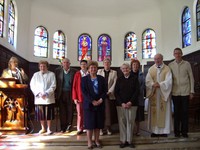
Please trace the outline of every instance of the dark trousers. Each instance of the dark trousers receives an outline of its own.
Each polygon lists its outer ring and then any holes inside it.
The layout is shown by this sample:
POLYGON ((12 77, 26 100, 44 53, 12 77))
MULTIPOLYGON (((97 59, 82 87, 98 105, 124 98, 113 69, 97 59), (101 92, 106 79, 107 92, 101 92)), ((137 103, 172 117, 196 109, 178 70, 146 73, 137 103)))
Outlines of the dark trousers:
POLYGON ((63 131, 67 131, 65 130, 69 127, 67 126, 71 126, 73 121, 73 104, 71 99, 71 95, 70 93, 72 92, 62 92, 62 94, 59 104, 59 110, 60 120, 61 130, 63 131))
POLYGON ((188 112, 189 100, 189 96, 172 96, 174 107, 174 133, 177 134, 181 134, 179 133, 186 134, 188 133, 188 112))

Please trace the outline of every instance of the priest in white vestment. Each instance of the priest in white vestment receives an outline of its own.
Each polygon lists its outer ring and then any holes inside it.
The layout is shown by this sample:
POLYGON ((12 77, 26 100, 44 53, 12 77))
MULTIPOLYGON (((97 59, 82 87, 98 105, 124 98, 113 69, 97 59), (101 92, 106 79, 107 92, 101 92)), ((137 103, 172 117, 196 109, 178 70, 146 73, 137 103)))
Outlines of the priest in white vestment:
POLYGON ((152 132, 151 137, 157 137, 161 136, 166 137, 171 132, 172 128, 172 118, 171 103, 171 99, 172 79, 172 75, 170 70, 168 66, 163 63, 163 55, 161 54, 157 54, 154 56, 154 60, 155 64, 149 68, 146 78, 146 95, 149 99, 148 114, 148 126, 151 132, 152 132))

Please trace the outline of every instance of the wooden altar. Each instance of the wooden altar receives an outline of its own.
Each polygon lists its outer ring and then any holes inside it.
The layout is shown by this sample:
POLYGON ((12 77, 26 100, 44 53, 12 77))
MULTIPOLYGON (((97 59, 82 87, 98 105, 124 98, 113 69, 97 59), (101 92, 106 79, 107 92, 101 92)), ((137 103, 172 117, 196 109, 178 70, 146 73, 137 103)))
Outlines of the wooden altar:
POLYGON ((12 78, 0 78, 0 132, 1 132, 5 134, 13 134, 26 133, 27 127, 26 107, 26 102, 27 94, 26 88, 27 90, 27 85, 23 84, 16 84, 16 79, 12 78))

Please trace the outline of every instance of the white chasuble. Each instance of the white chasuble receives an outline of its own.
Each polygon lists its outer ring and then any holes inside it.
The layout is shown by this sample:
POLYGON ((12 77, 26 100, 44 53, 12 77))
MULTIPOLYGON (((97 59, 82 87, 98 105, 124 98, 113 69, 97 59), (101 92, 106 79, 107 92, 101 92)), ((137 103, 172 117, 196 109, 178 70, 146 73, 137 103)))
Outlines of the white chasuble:
POLYGON ((164 64, 160 67, 161 68, 157 68, 154 64, 151 68, 150 66, 148 73, 146 77, 146 95, 148 99, 149 97, 148 114, 148 128, 153 132, 151 133, 160 134, 169 134, 172 129, 172 120, 171 101, 172 79, 172 75, 170 70, 169 67, 164 64), (153 88, 153 84, 155 83, 158 82, 160 86, 160 88, 153 88))

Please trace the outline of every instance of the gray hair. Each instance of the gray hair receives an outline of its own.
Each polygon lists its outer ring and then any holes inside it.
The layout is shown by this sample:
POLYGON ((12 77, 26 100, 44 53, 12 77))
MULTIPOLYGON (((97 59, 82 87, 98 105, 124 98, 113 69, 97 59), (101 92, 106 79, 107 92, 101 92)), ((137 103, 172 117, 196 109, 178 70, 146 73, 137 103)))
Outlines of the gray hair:
POLYGON ((122 71, 122 67, 125 66, 129 68, 130 69, 131 68, 129 63, 123 63, 120 68, 122 71))
POLYGON ((62 62, 64 61, 68 61, 70 64, 70 59, 66 58, 64 58, 63 57, 62 62))
POLYGON ((163 55, 161 53, 157 53, 154 57, 155 59, 155 56, 160 56, 163 61, 163 55))

